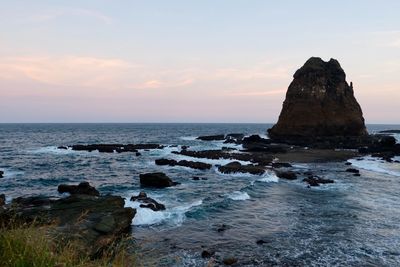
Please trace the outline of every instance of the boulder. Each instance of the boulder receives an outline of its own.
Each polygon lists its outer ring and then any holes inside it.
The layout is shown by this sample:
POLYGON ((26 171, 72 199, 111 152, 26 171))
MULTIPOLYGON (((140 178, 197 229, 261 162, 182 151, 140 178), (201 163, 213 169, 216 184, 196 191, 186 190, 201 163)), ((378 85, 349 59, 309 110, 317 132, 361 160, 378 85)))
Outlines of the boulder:
POLYGON ((273 168, 289 168, 293 166, 289 163, 283 162, 273 162, 272 165, 273 168))
POLYGON ((225 139, 225 135, 210 135, 206 136, 201 136, 197 137, 198 140, 207 141, 220 141, 225 139))
POLYGON ((149 187, 162 188, 174 186, 178 184, 178 183, 172 181, 165 173, 160 172, 156 172, 154 173, 150 173, 140 174, 140 182, 141 186, 149 187))
POLYGON ((165 205, 164 205, 149 197, 147 195, 145 192, 140 192, 138 196, 132 196, 130 200, 133 201, 137 201, 142 203, 144 203, 139 206, 143 208, 148 208, 154 211, 158 211, 165 210, 165 205))
POLYGON ((248 173, 256 175, 261 175, 265 173, 265 168, 262 166, 250 164, 246 165, 243 165, 239 162, 235 161, 227 164, 223 166, 219 166, 218 169, 221 172, 225 174, 238 173, 248 173))
POLYGON ((303 179, 303 181, 308 183, 310 187, 311 186, 320 186, 320 184, 323 184, 334 183, 334 180, 329 179, 325 179, 317 176, 310 176, 308 177, 303 179))
POLYGON ((297 179, 297 177, 296 173, 295 173, 291 171, 279 171, 275 170, 275 172, 277 176, 278 177, 282 179, 293 180, 297 179))
POLYGON ((3 178, 4 172, 2 171, 0 171, 0 178, 3 178))
POLYGON ((353 85, 346 82, 346 75, 337 60, 333 59, 325 63, 321 58, 312 57, 300 69, 295 72, 293 80, 288 89, 281 113, 278 121, 268 132, 271 139, 278 141, 294 143, 298 142, 302 143, 306 140, 311 143, 317 138, 348 137, 358 137, 366 136, 367 133, 361 108, 354 96, 353 85))
POLYGON ((70 185, 62 184, 58 186, 58 192, 61 193, 70 193, 71 195, 80 194, 87 195, 98 196, 100 195, 99 191, 98 191, 87 182, 82 182, 78 185, 70 185))

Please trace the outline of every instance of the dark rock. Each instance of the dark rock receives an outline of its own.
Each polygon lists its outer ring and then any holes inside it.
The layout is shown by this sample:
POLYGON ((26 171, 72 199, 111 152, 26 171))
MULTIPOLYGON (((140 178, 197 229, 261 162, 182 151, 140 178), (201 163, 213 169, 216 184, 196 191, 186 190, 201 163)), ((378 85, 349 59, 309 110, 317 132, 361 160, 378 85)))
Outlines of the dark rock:
POLYGON ((164 205, 149 197, 147 195, 145 192, 140 192, 138 196, 132 196, 130 200, 133 201, 138 201, 145 204, 141 204, 140 207, 144 208, 148 208, 154 210, 152 211, 156 211, 165 210, 165 205, 164 205))
POLYGON ((219 166, 218 169, 221 172, 225 174, 238 173, 248 173, 256 175, 261 175, 265 173, 265 168, 262 166, 250 164, 246 165, 243 165, 239 162, 235 161, 227 164, 223 166, 219 166))
POLYGON ((0 178, 3 178, 4 172, 2 171, 0 171, 0 178))
POLYGON ((200 180, 200 177, 194 176, 196 177, 191 178, 196 181, 200 180))
POLYGON ((178 183, 172 181, 165 173, 160 172, 156 172, 154 173, 150 173, 140 174, 140 182, 141 186, 153 187, 160 188, 169 187, 177 185, 178 183))
POLYGON ((353 164, 350 162, 347 162, 344 164, 348 166, 351 165, 353 164))
POLYGON ((69 148, 66 146, 58 146, 57 148, 59 149, 66 150, 69 148))
POLYGON ((353 176, 358 176, 358 177, 362 175, 359 173, 354 173, 353 176))
POLYGON ((141 153, 140 152, 136 152, 135 155, 137 156, 141 156, 141 153))
POLYGON ((195 169, 204 170, 210 169, 213 166, 210 164, 206 163, 198 162, 183 160, 178 161, 171 159, 156 159, 155 161, 156 165, 163 165, 176 166, 180 166, 187 167, 195 169))
POLYGON ((352 83, 349 85, 346 81, 346 76, 338 61, 332 58, 329 62, 324 62, 321 58, 311 57, 294 75, 294 79, 288 89, 281 113, 278 121, 268 132, 271 139, 279 141, 281 140, 294 142, 299 141, 302 143, 306 140, 312 144, 316 137, 351 137, 366 136, 367 133, 361 108, 355 98, 352 83))
POLYGON ((273 159, 272 155, 264 153, 236 153, 228 151, 220 150, 207 150, 197 151, 183 150, 179 152, 175 151, 171 153, 183 155, 196 158, 219 159, 227 159, 245 161, 249 161, 261 165, 265 166, 271 163, 273 159))
POLYGON ((390 134, 396 133, 400 133, 400 130, 383 130, 385 131, 380 131, 380 133, 392 133, 390 134))
POLYGON ((181 146, 182 151, 183 150, 186 150, 190 147, 188 146, 182 145, 184 146, 181 146))
POLYGON ((353 168, 349 168, 345 170, 347 171, 345 172, 355 173, 359 173, 359 170, 353 168))
POLYGON ((78 185, 70 185, 62 184, 58 186, 58 192, 61 193, 69 193, 72 195, 77 194, 90 195, 94 196, 98 196, 100 195, 98 191, 87 182, 82 182, 78 185))
POLYGON ((223 232, 229 229, 231 227, 227 226, 229 225, 224 224, 220 225, 217 229, 217 232, 223 232))
POLYGON ((215 252, 213 251, 203 250, 201 254, 201 257, 204 258, 212 258, 210 257, 214 256, 215 252))
POLYGON ((220 141, 225 139, 225 135, 211 135, 207 136, 201 136, 197 137, 198 140, 207 141, 220 141))
POLYGON ((297 177, 296 173, 295 173, 291 171, 275 171, 275 172, 277 176, 278 177, 282 179, 293 180, 297 179, 297 177))
POLYGON ((302 180, 310 185, 308 186, 320 186, 320 184, 323 184, 334 183, 334 180, 329 179, 325 179, 317 176, 310 176, 302 180))
POLYGON ((244 138, 244 134, 238 133, 231 133, 227 135, 226 134, 226 139, 233 139, 240 140, 244 138))
POLYGON ((251 135, 253 136, 246 137, 243 139, 242 144, 245 151, 254 152, 278 153, 286 153, 289 148, 289 146, 282 144, 271 144, 272 141, 269 139, 262 138, 258 135, 251 135))
POLYGON ((228 257, 223 259, 223 264, 228 265, 232 265, 238 262, 238 259, 233 257, 228 257))
POLYGON ((281 162, 273 162, 272 165, 273 168, 289 168, 293 166, 289 163, 281 162))
POLYGON ((0 206, 1 208, 4 204, 5 206, 5 199, 6 201, 5 196, 5 194, 0 194, 0 206))
POLYGON ((91 152, 96 150, 102 153, 111 153, 116 152, 120 153, 125 152, 138 152, 137 150, 161 149, 165 147, 164 146, 157 144, 129 144, 125 145, 121 144, 91 144, 89 145, 73 145, 71 148, 76 151, 86 151, 91 152))
POLYGON ((209 179, 204 177, 202 178, 200 179, 202 180, 207 180, 209 179))
POLYGON ((261 245, 266 244, 264 243, 268 243, 268 242, 261 239, 259 240, 258 241, 257 239, 256 244, 261 245))

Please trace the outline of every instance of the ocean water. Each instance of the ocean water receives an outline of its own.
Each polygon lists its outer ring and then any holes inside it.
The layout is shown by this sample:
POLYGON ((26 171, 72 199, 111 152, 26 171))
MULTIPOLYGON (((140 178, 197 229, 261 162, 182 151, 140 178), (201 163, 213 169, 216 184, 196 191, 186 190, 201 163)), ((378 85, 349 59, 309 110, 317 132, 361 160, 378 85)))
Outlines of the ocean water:
MULTIPOLYGON (((217 172, 215 164, 227 164, 230 160, 195 160, 214 164, 213 168, 205 172, 182 167, 156 166, 153 160, 163 157, 177 159, 192 159, 170 153, 179 150, 181 145, 187 145, 196 150, 215 149, 225 146, 222 142, 205 142, 194 139, 199 135, 237 133, 265 135, 268 124, 0 124, 0 170, 5 171, 5 177, 0 179, 0 194, 5 193, 8 202, 15 197, 41 194, 58 196, 57 187, 60 183, 76 183, 87 180, 103 194, 110 193, 126 197, 126 206, 137 208, 137 214, 132 222, 133 227, 132 234, 138 247, 138 254, 143 256, 144 266, 206 266, 209 259, 202 259, 200 255, 203 250, 215 251, 217 258, 237 257, 239 266, 400 266, 400 163, 387 163, 375 158, 367 157, 351 160, 354 167, 360 169, 361 177, 355 177, 343 171, 348 167, 343 162, 310 164, 299 164, 294 167, 300 170, 310 170, 324 178, 333 179, 336 183, 308 189, 301 180, 289 181, 279 179, 270 171, 261 176, 242 174, 227 175, 217 172), (163 171, 181 185, 165 189, 145 189, 148 195, 167 206, 165 211, 157 212, 140 208, 136 202, 132 202, 128 199, 143 190, 139 184, 139 173, 163 171), (60 145, 99 143, 146 143, 150 142, 168 145, 165 149, 145 151, 138 157, 133 153, 116 153, 80 152, 56 149, 60 145), (193 176, 201 177, 199 181, 192 180, 193 176), (260 245, 255 242, 262 239, 265 243, 260 245), (226 230, 218 231, 221 227, 226 230)), ((370 133, 388 129, 400 129, 399 125, 368 125, 370 133)))

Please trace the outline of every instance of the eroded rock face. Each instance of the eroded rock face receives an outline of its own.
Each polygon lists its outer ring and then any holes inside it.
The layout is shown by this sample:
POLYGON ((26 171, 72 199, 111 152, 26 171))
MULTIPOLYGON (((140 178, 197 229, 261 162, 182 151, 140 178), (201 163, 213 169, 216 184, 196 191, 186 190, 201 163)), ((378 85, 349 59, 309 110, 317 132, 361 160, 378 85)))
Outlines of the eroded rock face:
POLYGON ((288 89, 281 113, 278 121, 268 132, 271 139, 283 141, 291 140, 292 141, 325 137, 330 138, 337 136, 366 136, 367 133, 361 108, 354 96, 352 83, 348 84, 346 81, 346 75, 337 60, 331 58, 329 62, 324 62, 321 58, 311 57, 294 75, 294 79, 288 89))

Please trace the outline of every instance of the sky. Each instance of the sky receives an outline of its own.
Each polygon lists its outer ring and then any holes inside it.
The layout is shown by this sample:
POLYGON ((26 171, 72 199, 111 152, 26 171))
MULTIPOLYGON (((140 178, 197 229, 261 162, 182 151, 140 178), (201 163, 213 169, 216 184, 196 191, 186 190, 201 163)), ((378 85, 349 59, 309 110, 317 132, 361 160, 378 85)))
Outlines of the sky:
POLYGON ((318 56, 325 60, 338 59, 346 73, 348 82, 353 82, 356 97, 362 107, 366 123, 400 123, 400 1, 356 0, 319 1, 307 0, 302 1, 234 0, 129 0, 58 0, 12 1, 0 0, 0 122, 231 122, 272 123, 277 121, 287 89, 294 73, 310 56, 318 56))

